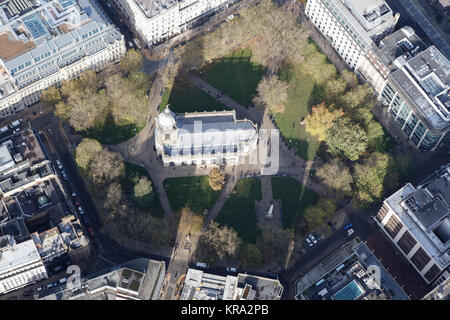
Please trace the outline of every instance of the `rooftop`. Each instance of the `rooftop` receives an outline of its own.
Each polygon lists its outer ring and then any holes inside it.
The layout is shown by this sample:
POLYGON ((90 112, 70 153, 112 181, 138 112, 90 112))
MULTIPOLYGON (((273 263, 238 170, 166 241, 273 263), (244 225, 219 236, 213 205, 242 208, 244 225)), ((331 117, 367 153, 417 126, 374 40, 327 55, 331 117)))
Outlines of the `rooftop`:
POLYGON ((37 261, 41 260, 39 253, 32 239, 13 245, 10 249, 0 251, 0 274, 6 271, 16 267, 37 261))
POLYGON ((135 0, 135 1, 138 6, 146 16, 148 18, 150 18, 178 4, 178 0, 135 0))
POLYGON ((438 130, 446 130, 450 125, 450 62, 435 46, 431 46, 413 57, 407 56, 405 57, 401 56, 396 59, 395 64, 399 69, 393 72, 390 76, 395 82, 395 86, 402 91, 402 96, 408 100, 408 104, 418 111, 418 114, 425 122, 433 124, 431 125, 438 130))
POLYGON ((390 67, 392 66, 396 58, 403 55, 409 55, 413 56, 427 48, 426 47, 425 43, 416 35, 415 30, 408 26, 405 26, 382 39, 378 47, 374 49, 378 58, 387 66, 390 67))
POLYGON ((410 184, 407 184, 385 200, 394 211, 408 229, 431 254, 436 261, 440 264, 441 268, 447 266, 450 261, 450 257, 447 252, 450 247, 450 206, 449 202, 450 182, 450 163, 434 175, 425 183, 416 188, 410 184))

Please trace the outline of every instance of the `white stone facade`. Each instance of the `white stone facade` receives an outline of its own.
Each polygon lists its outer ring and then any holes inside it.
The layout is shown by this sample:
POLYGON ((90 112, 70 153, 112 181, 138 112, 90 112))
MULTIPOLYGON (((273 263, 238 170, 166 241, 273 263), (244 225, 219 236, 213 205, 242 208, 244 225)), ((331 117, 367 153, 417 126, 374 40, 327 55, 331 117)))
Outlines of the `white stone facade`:
POLYGON ((98 71, 105 67, 111 62, 118 62, 126 53, 124 38, 108 18, 95 0, 77 0, 62 2, 58 0, 48 1, 37 1, 41 5, 23 15, 11 17, 8 21, 6 17, 0 16, 0 34, 1 46, 9 46, 10 52, 0 50, 0 117, 6 117, 39 101, 41 91, 53 85, 58 86, 65 81, 79 76, 84 70, 91 69, 98 71), (69 3, 68 7, 62 9, 61 3, 69 3), (24 33, 18 33, 17 24, 24 33), (37 23, 40 30, 33 30, 37 23), (9 43, 7 37, 14 42, 9 43), (35 19, 28 24, 29 19, 35 19))
POLYGON ((237 164, 246 157, 255 154, 258 140, 257 126, 247 119, 237 121, 235 111, 207 112, 176 114, 167 108, 156 117, 155 142, 155 147, 158 155, 163 162, 164 166, 197 165, 237 164))
POLYGON ((184 31, 189 28, 189 24, 199 18, 218 9, 222 6, 225 6, 233 1, 227 0, 133 0, 113 0, 118 7, 135 29, 142 39, 151 45, 162 41, 184 31))

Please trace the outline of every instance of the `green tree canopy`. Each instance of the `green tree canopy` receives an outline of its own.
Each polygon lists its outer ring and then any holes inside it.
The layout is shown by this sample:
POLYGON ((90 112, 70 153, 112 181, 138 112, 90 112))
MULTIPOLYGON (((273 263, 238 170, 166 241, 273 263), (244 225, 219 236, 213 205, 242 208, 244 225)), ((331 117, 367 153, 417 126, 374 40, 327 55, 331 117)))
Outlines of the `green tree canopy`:
POLYGON ((334 123, 330 130, 327 131, 326 140, 330 153, 348 158, 353 161, 357 160, 362 153, 366 150, 368 141, 366 132, 364 130, 361 126, 352 122, 349 118, 344 116, 337 119, 334 123))

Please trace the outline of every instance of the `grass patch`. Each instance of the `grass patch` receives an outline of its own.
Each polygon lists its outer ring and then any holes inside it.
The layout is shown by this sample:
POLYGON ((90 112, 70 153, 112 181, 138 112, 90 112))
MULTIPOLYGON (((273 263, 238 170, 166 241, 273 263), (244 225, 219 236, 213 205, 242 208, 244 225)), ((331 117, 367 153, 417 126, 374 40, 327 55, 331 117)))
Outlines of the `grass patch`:
POLYGON ((198 177, 191 177, 169 178, 164 181, 166 192, 173 211, 178 211, 186 207, 188 207, 194 214, 202 215, 205 209, 209 211, 217 200, 217 199, 221 191, 213 191, 210 186, 208 180, 208 176, 202 176, 198 177))
POLYGON ((154 189, 152 193, 143 197, 135 197, 134 192, 134 187, 136 184, 136 182, 139 178, 146 177, 151 181, 151 179, 146 170, 140 166, 128 162, 124 162, 125 166, 125 174, 122 183, 129 197, 138 208, 143 210, 147 210, 151 211, 152 216, 159 217, 164 216, 164 212, 161 204, 159 199, 156 195, 154 189))
POLYGON ((229 110, 225 105, 208 94, 201 89, 193 85, 186 88, 181 88, 176 85, 170 89, 166 88, 162 97, 160 111, 163 111, 168 103, 171 110, 177 113, 191 112, 216 111, 229 110))
POLYGON ((259 178, 248 178, 239 180, 235 188, 216 219, 218 223, 227 225, 235 230, 243 241, 249 243, 255 243, 261 232, 257 226, 255 206, 255 200, 262 200, 261 185, 259 178))
POLYGON ((282 199, 281 207, 283 228, 288 229, 293 228, 298 220, 303 218, 304 210, 308 205, 316 203, 319 197, 315 192, 301 185, 299 181, 289 177, 275 177, 271 178, 272 186, 273 199, 282 199))
POLYGON ((317 139, 306 132, 305 127, 301 125, 302 119, 310 112, 310 108, 321 101, 323 94, 320 88, 313 83, 311 77, 300 71, 298 67, 290 65, 285 65, 279 72, 280 79, 289 83, 288 95, 288 99, 283 113, 277 113, 274 115, 276 124, 279 130, 281 135, 290 147, 296 147, 298 155, 304 159, 309 160, 313 160, 315 155, 319 149, 320 143, 317 139))
POLYGON ((92 129, 89 129, 85 131, 77 132, 81 135, 86 138, 92 138, 97 140, 103 144, 117 144, 128 140, 135 136, 139 132, 145 127, 143 126, 138 126, 134 123, 125 122, 121 123, 116 123, 112 116, 108 116, 105 121, 101 126, 97 126, 92 129))
POLYGON ((252 52, 248 49, 244 49, 242 50, 238 50, 202 68, 200 76, 207 82, 230 97, 237 102, 245 106, 249 106, 253 104, 252 101, 253 97, 256 93, 257 86, 260 80, 266 72, 266 68, 258 64, 251 61, 252 52))

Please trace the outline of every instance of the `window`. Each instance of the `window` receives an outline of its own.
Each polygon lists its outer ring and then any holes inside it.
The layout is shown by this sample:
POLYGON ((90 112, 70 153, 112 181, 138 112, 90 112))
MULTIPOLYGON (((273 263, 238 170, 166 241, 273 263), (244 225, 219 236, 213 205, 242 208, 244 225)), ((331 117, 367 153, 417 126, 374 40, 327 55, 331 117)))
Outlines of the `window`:
POLYGON ((403 226, 401 222, 393 215, 388 221, 384 227, 386 231, 391 237, 391 238, 395 238, 395 237, 401 229, 403 226))
POLYGON ((384 219, 387 214, 389 210, 390 209, 386 206, 388 205, 383 204, 383 205, 379 211, 376 217, 376 218, 380 223, 384 219))
POLYGON ((405 232, 398 242, 399 243, 397 243, 405 255, 407 255, 412 249, 416 244, 417 242, 408 231, 405 231, 405 232))
POLYGON ((424 276, 427 281, 430 282, 438 276, 441 271, 436 265, 437 264, 433 264, 433 266, 426 272, 424 276))
POLYGON ((418 270, 422 270, 428 263, 431 259, 428 255, 423 248, 419 248, 416 253, 412 256, 411 261, 417 268, 418 270))

